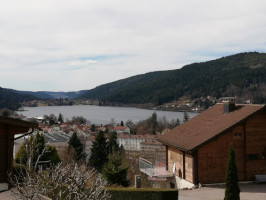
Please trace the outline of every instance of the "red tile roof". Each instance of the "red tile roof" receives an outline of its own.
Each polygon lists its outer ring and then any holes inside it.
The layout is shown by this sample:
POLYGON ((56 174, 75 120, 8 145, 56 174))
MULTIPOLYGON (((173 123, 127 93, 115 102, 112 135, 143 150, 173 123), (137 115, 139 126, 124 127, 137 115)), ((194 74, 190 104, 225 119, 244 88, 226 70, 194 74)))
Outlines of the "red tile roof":
POLYGON ((259 111, 265 108, 265 105, 253 105, 251 104, 237 105, 235 110, 227 114, 223 114, 223 104, 219 103, 186 122, 175 128, 166 134, 158 137, 157 139, 164 144, 179 148, 183 150, 192 151, 196 149, 201 145, 216 137, 241 122, 245 120, 250 116, 259 111))
POLYGON ((123 131, 127 129, 127 127, 121 126, 117 126, 112 129, 114 130, 118 130, 123 131))

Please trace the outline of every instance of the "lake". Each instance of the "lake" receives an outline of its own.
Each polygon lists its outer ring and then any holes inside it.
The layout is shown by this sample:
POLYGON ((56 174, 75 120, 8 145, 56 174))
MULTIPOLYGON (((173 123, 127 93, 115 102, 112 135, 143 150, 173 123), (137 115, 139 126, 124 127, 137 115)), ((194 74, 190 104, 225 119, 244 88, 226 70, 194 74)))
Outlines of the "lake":
MULTIPOLYGON (((32 117, 41 117, 44 115, 48 115, 53 114, 58 117, 59 113, 63 114, 64 120, 70 119, 74 116, 83 116, 92 123, 97 124, 109 124, 112 118, 116 123, 120 123, 122 119, 125 123, 127 120, 131 120, 135 123, 141 120, 147 119, 155 112, 156 112, 158 119, 165 116, 168 121, 175 120, 179 118, 181 122, 183 119, 183 112, 162 111, 142 109, 129 107, 116 107, 104 106, 82 105, 76 105, 72 106, 53 106, 31 107, 24 107, 24 111, 17 111, 18 114, 22 114, 29 118, 32 117)), ((192 118, 199 113, 189 113, 190 118, 192 118)))

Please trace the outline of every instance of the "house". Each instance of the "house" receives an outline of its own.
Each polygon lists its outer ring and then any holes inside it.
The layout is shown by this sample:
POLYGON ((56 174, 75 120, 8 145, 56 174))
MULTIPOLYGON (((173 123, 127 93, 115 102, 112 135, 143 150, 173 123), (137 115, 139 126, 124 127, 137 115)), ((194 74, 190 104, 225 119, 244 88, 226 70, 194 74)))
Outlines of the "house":
POLYGON ((168 133, 157 138, 161 142, 166 146, 166 169, 174 175, 169 181, 171 187, 177 187, 183 184, 194 185, 216 183, 225 183, 226 164, 228 157, 228 149, 231 142, 234 147, 236 158, 236 163, 238 170, 239 181, 250 181, 255 180, 256 175, 266 175, 266 110, 265 105, 254 105, 250 104, 236 105, 233 98, 228 98, 222 103, 217 104, 195 117, 175 128, 168 133))
POLYGON ((140 151, 141 149, 141 143, 147 141, 145 140, 155 138, 155 135, 147 135, 149 134, 143 135, 132 135, 121 133, 119 134, 118 135, 117 141, 119 145, 119 146, 123 146, 125 150, 130 151, 140 151))
MULTIPOLYGON (((7 173, 11 173, 12 169, 13 157, 14 139, 14 135, 17 134, 23 134, 22 136, 26 134, 30 134, 33 132, 33 128, 38 128, 38 124, 36 123, 11 118, 5 117, 0 116, 0 162, 1 160, 0 169, 0 192, 8 189, 7 178, 8 180, 7 173), (31 129, 32 127, 32 131, 28 132, 30 127, 31 129)), ((21 137, 16 137, 18 138, 22 137, 20 136, 21 137)))

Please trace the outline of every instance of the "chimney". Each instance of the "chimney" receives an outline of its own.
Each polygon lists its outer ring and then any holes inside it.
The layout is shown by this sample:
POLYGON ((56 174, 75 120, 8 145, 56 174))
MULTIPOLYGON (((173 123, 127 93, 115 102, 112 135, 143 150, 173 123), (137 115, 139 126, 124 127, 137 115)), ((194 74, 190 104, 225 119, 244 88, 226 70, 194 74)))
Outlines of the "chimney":
POLYGON ((224 107, 224 114, 227 114, 235 110, 235 97, 224 97, 222 103, 223 101, 224 107))

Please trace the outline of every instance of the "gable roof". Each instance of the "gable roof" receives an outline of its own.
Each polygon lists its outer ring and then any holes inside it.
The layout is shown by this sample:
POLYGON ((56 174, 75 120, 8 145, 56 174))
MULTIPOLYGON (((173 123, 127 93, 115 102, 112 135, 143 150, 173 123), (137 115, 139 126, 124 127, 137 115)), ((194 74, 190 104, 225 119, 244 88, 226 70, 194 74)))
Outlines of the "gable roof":
POLYGON ((265 108, 265 105, 256 105, 250 104, 236 105, 236 109, 228 114, 224 114, 224 109, 223 104, 219 103, 186 122, 175 128, 169 132, 164 135, 158 137, 157 140, 167 145, 179 148, 179 149, 187 151, 192 151, 196 149, 200 146, 219 135, 223 133, 244 120, 246 120, 248 117, 265 108))

